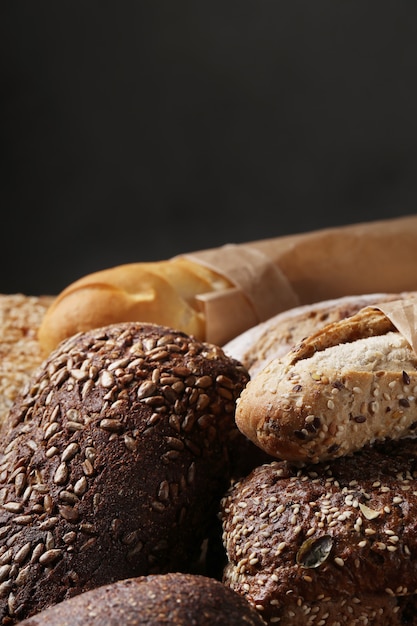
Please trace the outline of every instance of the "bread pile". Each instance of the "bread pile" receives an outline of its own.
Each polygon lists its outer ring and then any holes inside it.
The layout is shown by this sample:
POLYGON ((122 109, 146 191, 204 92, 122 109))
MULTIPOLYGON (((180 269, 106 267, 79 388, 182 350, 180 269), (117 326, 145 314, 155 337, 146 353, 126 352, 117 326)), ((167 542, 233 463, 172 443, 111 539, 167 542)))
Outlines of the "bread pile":
POLYGON ((52 626, 81 623, 93 626, 108 624, 219 624, 337 626, 397 626, 417 623, 417 368, 414 315, 417 320, 417 251, 414 234, 417 220, 410 218, 386 223, 338 229, 223 249, 218 256, 208 251, 159 263, 122 266, 84 277, 51 299, 5 295, 4 346, 0 457, 0 623, 52 626), (388 307, 403 311, 411 330, 411 338, 388 307), (352 266, 352 253, 359 254, 358 269, 352 266), (390 240, 392 228, 402 238, 390 240), (347 254, 339 258, 340 244, 347 254))
MULTIPOLYGON (((375 300, 355 313, 328 323, 316 324, 320 311, 326 311, 326 320, 340 316, 340 302, 334 301, 332 312, 328 302, 309 307, 316 327, 283 355, 274 357, 251 378, 237 401, 236 421, 240 430, 276 459, 260 466, 232 486, 222 501, 221 515, 227 559, 223 581, 257 607, 266 622, 302 625, 417 624, 417 353, 383 310, 390 297, 376 298, 372 295, 367 300, 375 300)), ((271 328, 281 338, 290 318, 295 337, 298 320, 302 329, 306 328, 307 308, 303 307, 280 316, 282 328, 276 319, 271 320, 271 328)), ((390 307, 411 311, 412 332, 416 334, 416 293, 408 293, 390 302, 390 307)), ((244 349, 249 355, 247 332, 243 338, 244 349)), ((228 347, 239 346, 237 340, 228 347)))

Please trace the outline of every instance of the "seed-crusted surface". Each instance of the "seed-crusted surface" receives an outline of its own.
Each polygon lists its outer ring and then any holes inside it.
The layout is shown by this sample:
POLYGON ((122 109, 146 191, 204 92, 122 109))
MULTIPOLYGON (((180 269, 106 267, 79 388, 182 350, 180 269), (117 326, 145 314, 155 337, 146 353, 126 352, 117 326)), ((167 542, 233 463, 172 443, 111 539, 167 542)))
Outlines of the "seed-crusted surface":
POLYGON ((35 369, 42 361, 41 350, 37 338, 37 332, 46 311, 54 300, 54 296, 30 296, 22 294, 0 294, 0 424, 3 422, 17 394, 24 386, 35 369))
POLYGON ((273 456, 293 461, 318 462, 351 453, 376 440, 395 439, 413 434, 417 425, 417 356, 405 339, 382 312, 372 307, 367 307, 350 318, 328 325, 299 344, 281 359, 275 359, 250 381, 239 399, 236 414, 237 424, 243 433, 273 456))
POLYGON ((177 572, 163 575, 153 575, 120 581, 86 592, 47 609, 41 613, 22 622, 22 626, 133 626, 139 625, 156 626, 265 626, 264 622, 257 611, 241 595, 234 592, 220 582, 208 577, 177 572))
POLYGON ((234 421, 235 400, 248 380, 248 374, 238 362, 226 357, 220 348, 196 340, 182 333, 151 324, 123 323, 76 335, 59 346, 40 367, 12 409, 4 429, 0 460, 0 616, 4 624, 13 623, 71 595, 123 578, 190 568, 199 551, 214 512, 231 476, 230 452, 241 440, 234 421))
POLYGON ((221 503, 223 539, 229 561, 224 572, 224 583, 243 595, 256 607, 269 624, 277 623, 308 626, 333 626, 363 624, 393 625, 417 623, 417 492, 417 441, 404 439, 398 442, 388 442, 365 448, 354 455, 300 468, 278 461, 255 468, 251 474, 231 487, 221 503))

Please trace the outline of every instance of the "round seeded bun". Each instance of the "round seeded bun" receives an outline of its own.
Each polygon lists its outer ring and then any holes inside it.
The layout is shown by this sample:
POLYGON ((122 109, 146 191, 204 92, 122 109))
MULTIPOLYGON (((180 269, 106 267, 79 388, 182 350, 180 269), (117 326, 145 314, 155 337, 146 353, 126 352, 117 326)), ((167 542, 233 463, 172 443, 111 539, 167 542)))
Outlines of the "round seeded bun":
POLYGON ((163 575, 152 575, 119 581, 84 593, 64 601, 22 622, 22 626, 134 626, 138 625, 157 626, 225 626, 266 626, 264 622, 257 611, 241 596, 215 579, 204 576, 180 573, 170 573, 163 575))
POLYGON ((236 399, 248 381, 248 374, 238 361, 226 356, 220 348, 162 326, 132 322, 117 324, 78 334, 65 341, 43 362, 13 406, 2 431, 0 455, 0 576, 0 621, 9 624, 24 619, 48 606, 87 590, 125 578, 176 571, 193 571, 225 490, 229 486, 233 470, 232 457, 238 455, 243 437, 235 425, 234 416, 236 399))
POLYGON ((222 501, 221 516, 228 561, 224 571, 223 582, 242 595, 261 612, 263 619, 269 624, 290 624, 294 626, 325 626, 363 624, 370 626, 397 626, 417 623, 417 439, 406 439, 399 442, 392 441, 365 447, 354 455, 341 457, 330 462, 298 467, 283 461, 274 461, 254 469, 246 478, 233 485, 222 501))

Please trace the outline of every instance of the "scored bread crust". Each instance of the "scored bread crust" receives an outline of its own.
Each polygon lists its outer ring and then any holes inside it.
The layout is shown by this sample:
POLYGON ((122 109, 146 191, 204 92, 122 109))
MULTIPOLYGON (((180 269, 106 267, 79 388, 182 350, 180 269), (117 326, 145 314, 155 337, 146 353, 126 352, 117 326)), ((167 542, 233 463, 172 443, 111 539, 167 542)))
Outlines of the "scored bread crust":
POLYGON ((236 411, 236 421, 239 428, 245 435, 272 456, 299 462, 316 462, 349 454, 374 441, 412 436, 417 425, 417 356, 406 340, 379 309, 366 307, 353 316, 326 326, 301 342, 280 359, 274 359, 249 382, 239 398, 236 411))
POLYGON ((18 393, 26 383, 34 370, 41 362, 43 357, 37 337, 38 329, 47 310, 54 300, 54 296, 32 296, 18 293, 16 294, 0 294, 0 425, 3 423, 18 393))
POLYGON ((417 296, 417 292, 403 292, 401 293, 375 293, 360 295, 351 295, 322 301, 296 307, 286 310, 251 328, 225 344, 223 347, 226 352, 241 362, 253 377, 267 365, 272 359, 282 357, 298 343, 327 324, 341 320, 353 315, 366 306, 417 296))

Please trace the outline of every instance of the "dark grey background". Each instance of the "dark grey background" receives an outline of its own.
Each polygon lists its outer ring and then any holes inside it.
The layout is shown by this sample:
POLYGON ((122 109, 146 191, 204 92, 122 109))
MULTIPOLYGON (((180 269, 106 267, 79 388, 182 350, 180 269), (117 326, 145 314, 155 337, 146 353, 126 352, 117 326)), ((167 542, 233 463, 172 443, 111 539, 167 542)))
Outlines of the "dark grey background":
POLYGON ((164 259, 182 252, 353 222, 417 213, 417 3, 410 1, 241 0, 234 2, 131 2, 3 2, 0 35, 1 134, 4 154, 0 192, 2 211, 0 292, 56 293, 81 275, 121 263, 164 259))

